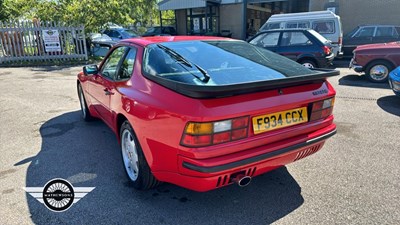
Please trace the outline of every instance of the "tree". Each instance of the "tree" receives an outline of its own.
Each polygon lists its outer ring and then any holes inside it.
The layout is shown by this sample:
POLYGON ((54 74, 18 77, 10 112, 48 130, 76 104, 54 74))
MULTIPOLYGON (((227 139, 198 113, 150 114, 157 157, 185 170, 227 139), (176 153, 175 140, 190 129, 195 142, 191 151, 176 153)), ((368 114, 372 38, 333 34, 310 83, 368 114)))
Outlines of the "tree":
POLYGON ((139 22, 143 25, 151 25, 158 20, 157 0, 0 0, 1 5, 0 14, 0 20, 5 19, 32 19, 36 17, 43 21, 62 22, 73 25, 84 25, 86 32, 96 32, 105 24, 109 22, 124 25, 135 24, 139 22))

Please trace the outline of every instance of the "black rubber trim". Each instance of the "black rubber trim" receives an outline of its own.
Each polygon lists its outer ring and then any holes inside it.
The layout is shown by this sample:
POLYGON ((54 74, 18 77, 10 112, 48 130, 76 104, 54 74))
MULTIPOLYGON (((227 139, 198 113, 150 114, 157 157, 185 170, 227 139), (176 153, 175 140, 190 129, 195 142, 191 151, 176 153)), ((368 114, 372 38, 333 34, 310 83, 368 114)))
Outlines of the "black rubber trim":
POLYGON ((329 138, 336 134, 336 128, 335 130, 319 137, 309 140, 305 142, 294 145, 271 152, 238 161, 222 165, 210 167, 205 167, 194 165, 190 163, 186 162, 183 162, 183 167, 192 170, 204 173, 209 173, 218 172, 230 169, 248 164, 256 162, 275 157, 276 156, 307 146, 329 138))

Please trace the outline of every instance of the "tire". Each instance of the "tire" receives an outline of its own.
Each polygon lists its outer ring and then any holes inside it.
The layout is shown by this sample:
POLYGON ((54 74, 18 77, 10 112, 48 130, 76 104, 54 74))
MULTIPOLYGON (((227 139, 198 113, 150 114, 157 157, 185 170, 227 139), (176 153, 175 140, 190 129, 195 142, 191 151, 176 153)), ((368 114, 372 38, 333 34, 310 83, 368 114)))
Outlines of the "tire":
POLYGON ((367 77, 371 82, 380 83, 384 83, 388 81, 389 74, 394 68, 394 66, 390 63, 386 61, 374 61, 368 65, 366 69, 365 73, 367 77))
POLYGON ((317 64, 313 61, 311 60, 305 59, 303 60, 299 60, 299 63, 305 67, 310 68, 317 68, 317 64))
POLYGON ((85 121, 89 121, 93 120, 93 119, 92 115, 91 115, 87 105, 86 101, 81 84, 79 82, 78 87, 78 96, 81 108, 82 117, 85 121))
POLYGON ((123 123, 120 129, 120 139, 121 146, 122 162, 125 169, 126 174, 129 180, 135 189, 141 190, 145 190, 153 188, 161 183, 153 175, 144 156, 143 152, 134 132, 129 122, 126 119, 123 123))

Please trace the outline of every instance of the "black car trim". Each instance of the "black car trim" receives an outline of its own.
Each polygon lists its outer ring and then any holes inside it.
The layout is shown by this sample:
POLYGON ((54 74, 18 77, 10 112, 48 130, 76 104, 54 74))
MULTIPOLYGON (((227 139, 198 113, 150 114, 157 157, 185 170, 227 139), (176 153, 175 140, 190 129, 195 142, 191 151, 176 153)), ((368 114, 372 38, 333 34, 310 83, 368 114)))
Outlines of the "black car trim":
POLYGON ((155 82, 165 87, 183 95, 194 98, 218 98, 242 94, 269 90, 310 83, 321 82, 325 81, 329 77, 336 76, 340 74, 340 72, 336 70, 326 69, 312 69, 320 73, 306 76, 288 77, 281 79, 263 81, 257 82, 234 84, 230 85, 212 86, 201 86, 183 83, 175 81, 165 78, 144 73, 143 74, 146 78, 155 82))
POLYGON ((306 146, 311 145, 318 142, 329 138, 336 134, 337 130, 335 130, 323 135, 313 139, 294 145, 274 151, 263 154, 249 158, 222 165, 215 166, 209 167, 205 167, 192 164, 188 162, 183 162, 182 165, 185 168, 195 171, 203 173, 211 173, 218 172, 230 169, 248 164, 253 163, 271 158, 286 153, 293 151, 306 146))

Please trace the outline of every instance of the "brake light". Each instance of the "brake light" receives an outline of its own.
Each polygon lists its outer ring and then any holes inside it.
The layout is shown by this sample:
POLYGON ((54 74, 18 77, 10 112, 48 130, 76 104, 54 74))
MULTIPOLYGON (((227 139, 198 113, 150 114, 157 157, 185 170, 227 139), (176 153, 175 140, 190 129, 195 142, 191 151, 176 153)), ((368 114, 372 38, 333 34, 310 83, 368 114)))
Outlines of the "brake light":
POLYGON ((332 114, 332 112, 334 104, 335 99, 334 98, 330 98, 325 100, 313 103, 312 107, 311 118, 310 116, 310 121, 314 121, 319 119, 326 118, 330 115, 332 114))
POLYGON ((246 138, 248 135, 249 117, 241 117, 227 120, 212 122, 199 123, 195 122, 190 122, 186 125, 181 141, 181 145, 189 147, 202 147, 211 145, 218 144, 241 139, 246 138))
POLYGON ((325 55, 330 55, 331 53, 331 49, 327 46, 323 46, 323 51, 325 55))
POLYGON ((338 39, 338 44, 341 45, 342 45, 343 41, 343 39, 344 38, 340 37, 338 39))

